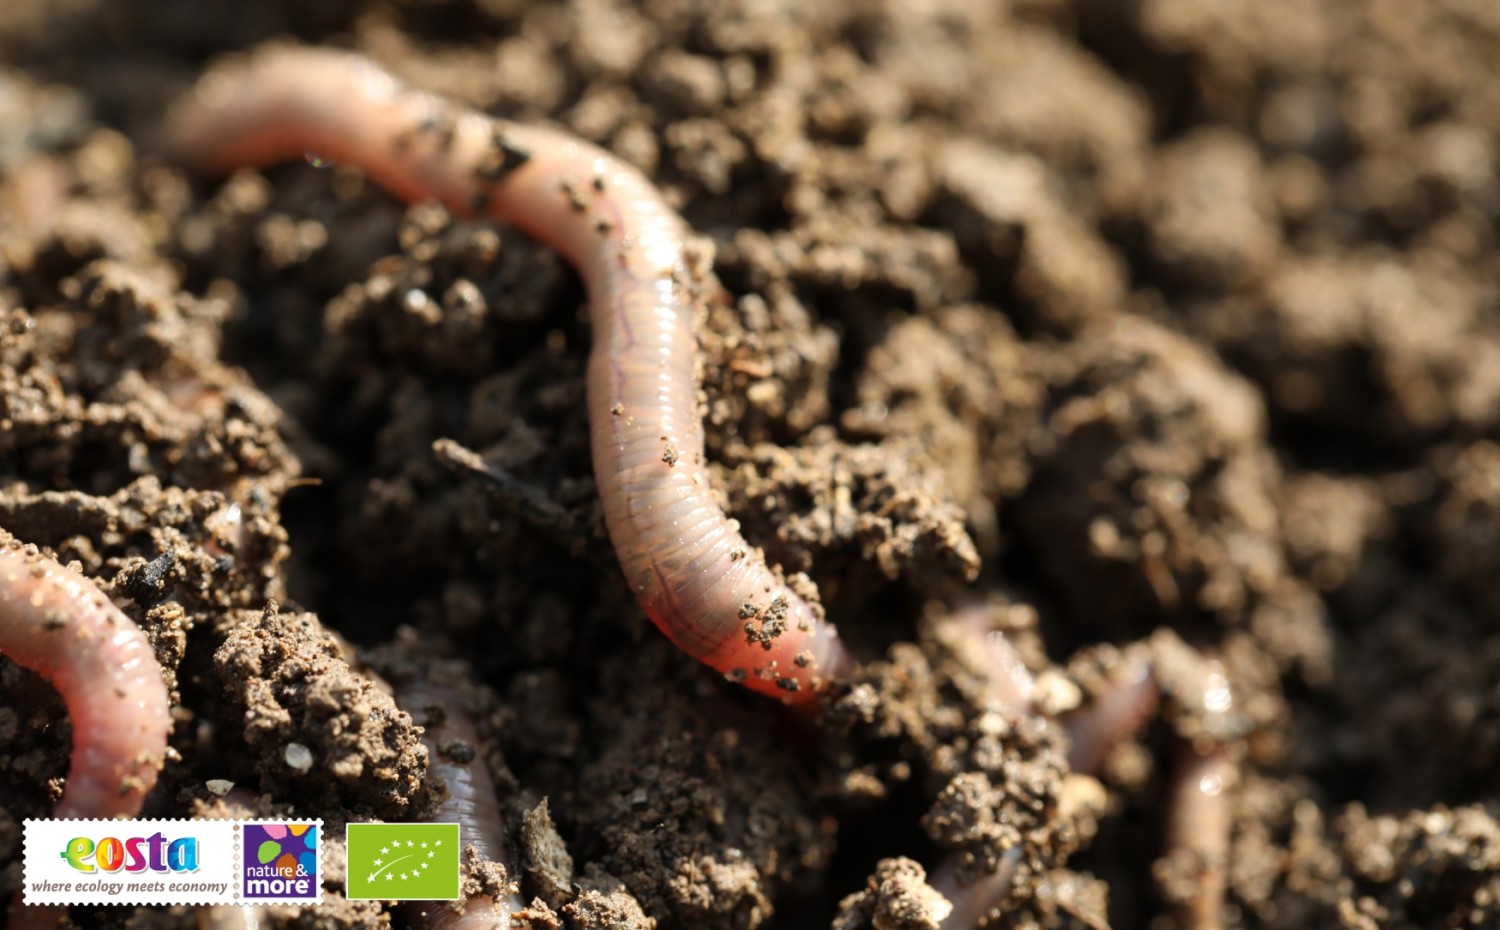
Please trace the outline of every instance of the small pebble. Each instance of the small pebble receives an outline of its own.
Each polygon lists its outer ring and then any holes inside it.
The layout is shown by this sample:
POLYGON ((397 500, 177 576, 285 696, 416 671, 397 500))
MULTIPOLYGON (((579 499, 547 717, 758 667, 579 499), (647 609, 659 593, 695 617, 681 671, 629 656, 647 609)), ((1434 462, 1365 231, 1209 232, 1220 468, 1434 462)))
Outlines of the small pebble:
POLYGON ((306 772, 312 767, 313 759, 311 751, 305 746, 299 743, 291 743, 286 746, 284 757, 287 765, 294 770, 300 772, 306 772))

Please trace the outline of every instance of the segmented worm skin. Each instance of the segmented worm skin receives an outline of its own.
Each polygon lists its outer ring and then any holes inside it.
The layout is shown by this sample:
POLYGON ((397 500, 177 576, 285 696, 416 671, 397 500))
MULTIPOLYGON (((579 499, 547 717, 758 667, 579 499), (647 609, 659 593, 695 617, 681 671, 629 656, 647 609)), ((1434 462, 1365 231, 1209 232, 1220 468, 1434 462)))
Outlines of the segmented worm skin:
POLYGON ((459 216, 484 215, 512 224, 563 254, 579 270, 588 288, 594 337, 587 375, 594 472, 610 535, 630 587, 651 619, 682 650, 748 686, 791 703, 807 703, 823 684, 846 674, 847 656, 831 625, 774 574, 711 495, 697 397, 692 273, 685 255, 686 225, 641 173, 600 149, 562 132, 493 119, 404 87, 380 67, 352 53, 281 46, 261 50, 241 64, 212 71, 174 115, 171 138, 178 156, 200 171, 218 173, 315 155, 328 161, 357 166, 395 195, 410 202, 433 197, 459 216))
MULTIPOLYGON (((482 745, 467 698, 455 688, 430 680, 412 680, 396 687, 398 704, 426 728, 422 740, 429 752, 429 774, 443 780, 449 793, 432 816, 431 821, 461 824, 461 841, 466 852, 470 847, 480 859, 503 863, 512 879, 519 876, 506 844, 506 832, 491 772, 480 750, 482 745), (442 750, 457 742, 472 748, 474 755, 463 763, 442 750)), ((511 915, 525 908, 517 895, 498 900, 486 896, 468 899, 461 914, 431 901, 413 905, 421 909, 422 925, 430 930, 487 930, 494 927, 509 927, 511 915)))
POLYGON ((155 654, 142 631, 111 602, 93 582, 0 531, 0 652, 49 681, 65 701, 73 728, 73 746, 65 790, 53 816, 59 818, 116 818, 136 815, 163 765, 171 725, 169 698, 155 654))
MULTIPOLYGON (((0 653, 49 681, 65 701, 73 729, 73 744, 64 793, 53 815, 57 818, 114 818, 135 816, 162 769, 171 725, 169 696, 153 651, 143 632, 111 602, 93 582, 0 530, 0 653)), ((65 908, 24 905, 22 892, 16 892, 7 921, 16 930, 48 930, 61 924, 65 908)))

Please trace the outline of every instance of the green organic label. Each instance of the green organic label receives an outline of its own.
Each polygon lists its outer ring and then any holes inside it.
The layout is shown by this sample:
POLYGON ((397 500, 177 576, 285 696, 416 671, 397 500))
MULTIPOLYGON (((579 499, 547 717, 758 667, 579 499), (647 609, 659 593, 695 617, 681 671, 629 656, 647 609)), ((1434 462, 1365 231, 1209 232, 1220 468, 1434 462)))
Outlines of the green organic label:
POLYGON ((430 824, 349 824, 347 828, 348 898, 352 900, 457 900, 460 896, 460 826, 455 823, 430 824))

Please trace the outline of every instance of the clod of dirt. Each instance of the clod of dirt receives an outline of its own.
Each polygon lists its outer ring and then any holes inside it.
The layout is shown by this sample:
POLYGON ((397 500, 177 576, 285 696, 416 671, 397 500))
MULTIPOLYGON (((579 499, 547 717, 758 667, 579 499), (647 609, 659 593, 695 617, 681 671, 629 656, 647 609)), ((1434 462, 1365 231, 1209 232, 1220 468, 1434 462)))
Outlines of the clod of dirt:
POLYGON ((338 643, 310 614, 279 614, 272 605, 257 622, 248 622, 230 634, 215 656, 215 668, 234 712, 243 715, 244 740, 258 758, 256 769, 263 789, 284 797, 300 797, 310 812, 347 809, 391 819, 410 818, 427 770, 427 755, 410 716, 397 708, 392 698, 350 667, 338 643))
POLYGON ((856 437, 917 438, 925 456, 942 471, 947 491, 963 506, 981 555, 991 557, 1000 546, 994 502, 1017 494, 1030 479, 1030 462, 1025 453, 1025 436, 1034 427, 1046 394, 1035 363, 1004 316, 987 306, 965 304, 942 307, 930 314, 906 319, 891 327, 882 340, 870 350, 857 385, 857 402, 843 417, 843 426, 856 437))
POLYGON ((1281 238, 1274 209, 1262 176, 1264 169, 1254 146, 1244 138, 1224 130, 1202 130, 1159 152, 1142 208, 1150 256, 1165 276, 1193 287, 1224 291, 1261 279, 1280 253, 1281 238))
POLYGON ((951 143, 942 151, 938 164, 940 191, 938 210, 946 227, 951 228, 967 263, 979 272, 981 285, 991 294, 1014 294, 1024 318, 1032 327, 1055 333, 1070 333, 1117 314, 1126 301, 1123 263, 1089 223, 1081 221, 1065 201, 1056 180, 1039 159, 964 140, 951 143))
POLYGON ((810 311, 786 286, 774 286, 762 294, 746 294, 735 303, 711 302, 700 335, 700 343, 706 355, 702 390, 708 405, 705 417, 708 449, 715 451, 803 435, 826 420, 830 411, 829 384, 839 360, 838 339, 830 327, 817 325, 810 311))
POLYGON ((730 686, 705 679, 699 670, 679 662, 680 656, 655 637, 610 661, 593 703, 592 730, 579 747, 584 757, 573 806, 564 813, 578 825, 574 847, 595 851, 589 858, 623 881, 648 915, 662 922, 715 930, 754 930, 776 915, 777 894, 797 879, 826 866, 833 839, 813 811, 814 794, 798 773, 788 744, 778 740, 762 703, 751 706, 706 697, 730 686), (669 687, 642 688, 644 682, 671 683, 669 687))
POLYGON ((1289 477, 1283 489, 1283 530, 1289 563, 1297 574, 1309 578, 1322 593, 1347 592, 1355 596, 1370 585, 1362 583, 1367 562, 1381 558, 1381 551, 1389 545, 1395 532, 1395 517, 1375 481, 1320 473, 1304 473, 1289 477))
POLYGON ((839 911, 832 924, 833 930, 937 930, 952 910, 952 904, 926 882, 926 872, 917 862, 904 858, 879 860, 866 889, 846 897, 840 902, 839 911))
POLYGON ((579 881, 581 891, 573 902, 562 909, 562 915, 579 925, 577 930, 655 930, 658 922, 646 914, 636 899, 630 895, 623 883, 599 869, 595 864, 589 863, 579 881))
POLYGON ((1453 809, 1442 806, 1410 812, 1402 816, 1370 817, 1361 805, 1351 805, 1334 825, 1353 878, 1369 891, 1356 902, 1359 910, 1384 914, 1389 926, 1403 923, 1482 926, 1500 918, 1500 877, 1500 822, 1480 804, 1453 809))
POLYGON ((792 450, 770 445, 755 446, 735 472, 730 499, 732 513, 743 513, 753 539, 779 538, 779 545, 766 545, 768 558, 789 571, 831 567, 833 554, 857 555, 857 564, 872 563, 887 580, 904 579, 919 590, 932 593, 955 589, 978 576, 979 560, 958 508, 946 500, 945 488, 918 450, 895 442, 877 446, 830 442, 792 450))
POLYGON ((106 498, 74 491, 31 493, 16 491, 0 498, 0 525, 36 544, 54 549, 64 562, 75 561, 142 626, 153 646, 170 689, 178 688, 178 673, 189 646, 189 635, 199 626, 217 627, 226 611, 255 607, 281 592, 275 567, 285 556, 285 531, 274 522, 268 505, 251 494, 243 504, 229 501, 219 492, 165 487, 154 477, 144 477, 106 498))
POLYGON ((1163 615, 1185 625, 1212 618, 1217 624, 1250 624, 1270 652, 1316 678, 1327 676, 1330 645, 1321 605, 1286 566, 1273 494, 1283 479, 1266 443, 1265 412, 1251 387, 1185 339, 1144 320, 1129 318, 1066 349, 1043 431, 1035 436, 1036 477, 1017 506, 1027 543, 1074 616, 1143 632, 1163 615))
POLYGON ((281 413, 237 372, 218 361, 222 326, 230 308, 221 300, 197 298, 177 291, 172 274, 158 263, 101 259, 74 267, 34 272, 56 286, 67 313, 47 313, 43 327, 30 320, 18 320, 29 334, 19 340, 17 362, 0 370, 0 413, 13 427, 0 433, 0 452, 16 456, 23 470, 55 483, 68 475, 82 488, 112 491, 141 475, 156 476, 166 484, 229 490, 242 478, 286 480, 298 470, 277 431, 281 413))
POLYGON ((1378 443, 1381 450, 1409 459, 1413 445, 1444 430, 1492 428, 1500 419, 1500 338, 1494 326, 1493 288, 1463 267, 1372 252, 1356 252, 1336 258, 1318 255, 1289 257, 1264 275, 1256 294, 1193 305, 1189 317, 1193 328, 1203 332, 1259 384, 1273 412, 1290 424, 1328 436, 1312 448, 1338 465, 1371 464, 1349 461, 1338 445, 1346 442, 1378 443))
MULTIPOLYGON (((1362 930, 1386 927, 1487 926, 1500 917, 1500 823, 1480 805, 1415 809, 1400 815, 1372 816, 1363 804, 1349 804, 1330 816, 1307 796, 1307 786, 1254 777, 1237 792, 1236 829, 1229 873, 1233 891, 1254 921, 1273 930, 1330 924, 1362 930)), ((1194 877, 1166 859, 1156 865, 1168 896, 1188 892, 1194 877)))
POLYGON ((1436 463, 1442 483, 1442 492, 1429 519, 1437 550, 1434 561, 1445 575, 1458 583, 1469 593, 1476 608, 1491 618, 1500 617, 1500 443, 1482 441, 1461 448, 1442 450, 1436 463))
POLYGON ((562 909, 574 899, 573 882, 573 860, 556 829, 544 798, 542 803, 527 813, 522 821, 520 833, 521 868, 528 881, 528 886, 553 909, 562 909))
MULTIPOLYGON (((853 751, 838 756, 849 767, 838 789, 857 804, 885 797, 888 789, 912 779, 935 800, 920 822, 928 836, 947 852, 961 885, 995 872, 1006 853, 1019 849, 1023 855, 1003 910, 1053 914, 1060 905, 1053 894, 1055 873, 1092 833, 1100 810, 1083 785, 1067 778, 1061 727, 1008 705, 987 683, 987 671, 977 667, 969 638, 945 636, 945 613, 929 616, 921 648, 905 643, 891 648, 886 659, 866 665, 850 690, 831 705, 828 714, 829 727, 852 740, 853 751)), ((1021 654, 1035 653, 1035 611, 1021 604, 987 612, 1017 640, 1021 654)))
POLYGON ((1056 32, 1014 18, 971 36, 967 63, 974 71, 954 102, 953 117, 969 134, 1033 154, 1055 170, 1067 185, 1069 200, 1083 216, 1113 215, 1125 211, 1138 199, 1146 168, 1153 116, 1141 86, 1120 81, 1114 70, 1089 50, 1063 40, 1056 32))

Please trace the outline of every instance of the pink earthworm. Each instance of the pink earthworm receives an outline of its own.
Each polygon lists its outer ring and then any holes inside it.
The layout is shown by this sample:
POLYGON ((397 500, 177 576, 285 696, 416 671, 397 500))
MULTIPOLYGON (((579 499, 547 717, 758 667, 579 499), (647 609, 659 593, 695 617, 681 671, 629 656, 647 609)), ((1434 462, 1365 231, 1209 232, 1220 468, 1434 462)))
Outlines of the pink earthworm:
POLYGON ((1036 682, 1015 647, 1004 633, 991 627, 989 609, 982 603, 970 603, 955 610, 940 621, 940 629, 949 639, 950 647, 960 654, 971 657, 983 675, 984 698, 999 705, 1008 716, 1016 719, 1032 713, 1036 682))
MULTIPOLYGON (((1157 712, 1160 686, 1147 658, 1132 654, 1116 669, 1109 683, 1090 705, 1067 713, 1061 720, 1069 736, 1069 768, 1076 773, 1093 775, 1116 746, 1136 737, 1157 712)), ((985 697, 1013 718, 1036 714, 1035 681, 1006 635, 991 628, 985 607, 970 604, 953 612, 943 623, 954 647, 975 658, 986 673, 985 697)), ((1002 854, 994 872, 984 875, 965 886, 958 878, 959 858, 951 855, 934 870, 930 884, 948 899, 954 908, 941 920, 940 930, 969 930, 980 925, 1006 900, 1021 859, 1021 849, 1013 846, 1002 854)), ((1191 808, 1192 797, 1179 793, 1172 820, 1191 822, 1212 812, 1207 803, 1191 808), (1186 821, 1178 811, 1187 810, 1186 821)), ((1173 834, 1173 842, 1186 842, 1188 833, 1173 834)), ((1210 930, 1205 926, 1188 924, 1194 930, 1210 930)), ((1205 898, 1212 897, 1212 889, 1204 887, 1205 898)))
MULTIPOLYGON (((984 697, 1013 720, 1034 714, 1035 681, 1015 647, 1004 633, 991 627, 988 610, 983 604, 973 603, 959 608, 942 621, 943 632, 950 636, 950 648, 973 658, 984 673, 984 697)), ((1001 855, 994 871, 964 885, 959 878, 960 856, 948 855, 931 874, 930 885, 952 903, 952 910, 941 919, 940 930, 969 930, 980 925, 1007 898, 1022 856, 1022 848, 1014 845, 1001 855)))
POLYGON ((459 216, 483 215, 509 223, 560 252, 583 276, 589 293, 593 340, 586 381, 594 473, 611 539, 634 597, 659 628, 684 652, 757 691, 806 706, 825 684, 844 676, 850 660, 832 625, 773 571, 717 503, 710 488, 695 372, 694 289, 699 280, 685 251, 688 226, 640 172, 601 149, 563 132, 495 119, 408 88, 373 62, 353 53, 275 45, 206 75, 173 116, 169 133, 176 156, 199 172, 217 174, 311 156, 357 167, 402 200, 435 199, 459 216))
POLYGON ((979 877, 968 885, 961 884, 957 872, 959 863, 957 857, 950 856, 936 869, 930 881, 931 886, 949 900, 953 909, 940 921, 939 930, 965 930, 982 926, 1008 895, 1022 856, 1022 847, 1014 846, 1001 855, 995 871, 979 877))
POLYGON ((1237 768, 1226 748, 1218 747, 1202 755, 1187 742, 1179 745, 1170 791, 1171 796, 1165 846, 1169 857, 1188 862, 1197 873, 1186 900, 1175 902, 1177 925, 1185 930, 1220 930, 1224 925, 1223 908, 1227 890, 1232 813, 1228 797, 1238 777, 1237 768))
POLYGON ((1068 713, 1064 720, 1069 736, 1069 766, 1072 771, 1087 774, 1097 773, 1114 747, 1135 738, 1156 713, 1159 707, 1160 685, 1145 657, 1134 656, 1126 659, 1106 687, 1089 706, 1068 713))
MULTIPOLYGON (((1169 815, 1164 844, 1166 859, 1190 870, 1193 878, 1184 892, 1174 890, 1172 903, 1177 925, 1185 930, 1220 930, 1224 925, 1223 912, 1228 886, 1229 853, 1233 824, 1232 793, 1239 780, 1238 758, 1244 748, 1224 732, 1214 733, 1210 727, 1209 732, 1180 738, 1169 786, 1169 815)), ((1205 719, 1225 718, 1233 712, 1234 697, 1223 661, 1200 653, 1179 685, 1205 719)))
MULTIPOLYGON (((170 701, 159 664, 144 633, 90 580, 0 530, 0 652, 49 681, 65 701, 73 729, 73 745, 65 789, 53 816, 57 818, 116 818, 136 815, 164 763, 171 726, 170 701)), ((24 906, 19 893, 11 908, 11 927, 55 926, 62 914, 59 908, 24 906)))
MULTIPOLYGON (((429 752, 429 775, 441 779, 448 791, 431 818, 432 822, 459 823, 465 858, 502 863, 511 881, 519 876, 510 851, 494 780, 481 749, 482 745, 469 701, 460 690, 429 677, 401 683, 396 688, 398 704, 426 728, 422 740, 429 752)), ((510 926, 512 917, 526 908, 518 893, 498 898, 474 895, 464 902, 462 911, 451 910, 436 901, 417 904, 422 926, 431 930, 481 930, 510 926)))
POLYGON ((53 816, 60 818, 127 818, 137 813, 163 765, 171 725, 169 696, 151 646, 141 629, 114 605, 92 581, 0 531, 0 652, 48 680, 65 700, 73 727, 74 744, 64 793, 53 816))

